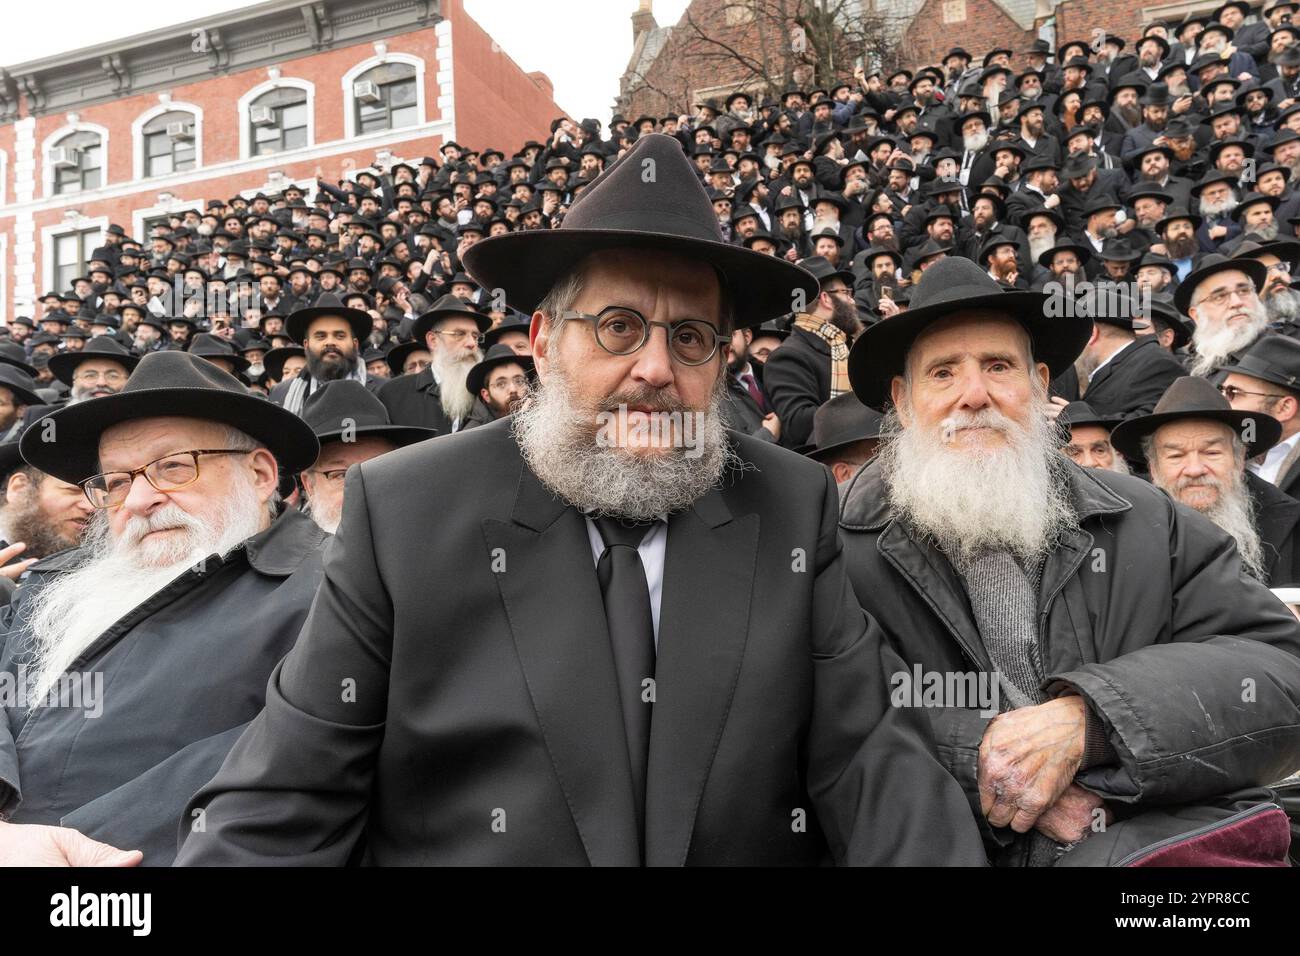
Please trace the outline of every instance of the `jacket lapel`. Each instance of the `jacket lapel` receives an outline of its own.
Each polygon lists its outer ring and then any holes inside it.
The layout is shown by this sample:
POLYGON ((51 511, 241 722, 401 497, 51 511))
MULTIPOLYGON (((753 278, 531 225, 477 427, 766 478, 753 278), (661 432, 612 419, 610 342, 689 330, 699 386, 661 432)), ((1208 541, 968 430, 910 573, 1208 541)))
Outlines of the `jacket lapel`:
POLYGON ((698 809, 717 745, 727 718, 746 645, 759 535, 759 516, 755 513, 733 518, 721 492, 713 489, 688 510, 669 519, 655 682, 656 695, 651 735, 646 806, 646 865, 683 865, 687 855, 698 809))
POLYGON ((628 753, 604 611, 585 522, 578 513, 553 496, 523 463, 511 522, 484 518, 483 529, 490 553, 505 558, 505 569, 495 575, 544 742, 590 862, 594 865, 638 865, 640 855, 628 753))

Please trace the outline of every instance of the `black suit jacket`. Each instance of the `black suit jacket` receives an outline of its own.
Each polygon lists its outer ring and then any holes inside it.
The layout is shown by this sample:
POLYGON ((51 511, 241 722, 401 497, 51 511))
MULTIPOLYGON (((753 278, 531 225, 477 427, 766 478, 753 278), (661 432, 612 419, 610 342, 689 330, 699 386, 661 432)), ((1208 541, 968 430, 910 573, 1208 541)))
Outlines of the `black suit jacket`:
MULTIPOLYGON (((342 526, 325 554, 325 578, 301 637, 268 682, 267 706, 193 805, 207 807, 205 832, 187 834, 180 863, 344 864, 355 855, 372 864, 636 864, 640 859, 631 778, 612 658, 586 522, 527 470, 504 420, 381 456, 349 471, 342 526)), ((826 469, 787 451, 732 433, 736 452, 751 464, 668 521, 646 803, 645 856, 647 864, 982 863, 980 841, 962 791, 931 753, 924 711, 890 706, 889 676, 904 668, 849 590, 836 527, 837 493, 826 469)))
POLYGON ((436 428, 440 436, 451 435, 453 422, 449 419, 442 407, 439 387, 434 380, 432 370, 427 368, 418 373, 399 376, 385 383, 378 392, 378 396, 387 409, 391 422, 396 425, 436 428))
MULTIPOLYGON (((1168 386, 1185 372, 1178 360, 1160 345, 1155 336, 1138 336, 1135 342, 1128 346, 1097 372, 1082 398, 1099 414, 1126 419, 1150 413, 1168 386)), ((1078 382, 1072 367, 1056 380, 1052 392, 1072 401, 1079 399, 1078 382)))
POLYGON ((796 327, 784 343, 769 355, 764 367, 764 389, 772 406, 782 423, 781 445, 792 448, 808 443, 816 409, 830 398, 831 364, 830 345, 819 337, 796 327))
MULTIPOLYGON (((778 441, 767 428, 763 427, 763 421, 766 413, 758 404, 745 386, 736 376, 728 372, 726 376, 727 391, 723 409, 723 414, 727 427, 739 432, 770 442, 778 441)), ((762 393, 763 363, 751 361, 750 367, 762 393)), ((772 410, 769 401, 768 411, 772 410)))
POLYGON ((1293 587, 1300 583, 1300 535, 1296 535, 1296 527, 1300 520, 1300 503, 1274 486, 1247 469, 1245 476, 1246 485, 1254 504, 1256 522, 1265 556, 1266 583, 1271 587, 1293 587))

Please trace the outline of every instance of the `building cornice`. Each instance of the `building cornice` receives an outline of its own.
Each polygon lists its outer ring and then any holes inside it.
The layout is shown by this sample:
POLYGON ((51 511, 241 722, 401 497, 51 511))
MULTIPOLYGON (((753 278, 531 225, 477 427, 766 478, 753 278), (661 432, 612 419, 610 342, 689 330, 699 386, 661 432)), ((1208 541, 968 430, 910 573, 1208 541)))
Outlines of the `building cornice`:
POLYGON ((442 0, 273 0, 262 4, 0 69, 0 123, 13 121, 21 114, 37 116, 74 110, 127 96, 162 90, 224 74, 253 69, 332 48, 343 47, 432 27, 443 19, 442 0))

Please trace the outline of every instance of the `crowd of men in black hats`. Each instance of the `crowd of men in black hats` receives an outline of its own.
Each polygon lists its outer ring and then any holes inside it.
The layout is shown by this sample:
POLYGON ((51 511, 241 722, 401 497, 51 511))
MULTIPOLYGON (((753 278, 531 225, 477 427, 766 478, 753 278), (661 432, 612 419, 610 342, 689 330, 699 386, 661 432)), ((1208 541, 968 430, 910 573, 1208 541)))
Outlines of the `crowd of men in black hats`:
MULTIPOLYGON (((418 162, 377 163, 345 180, 218 200, 173 214, 138 241, 114 224, 70 288, 42 295, 36 315, 11 319, 0 347, 0 581, 10 589, 4 667, 31 667, 39 697, 87 660, 139 692, 129 727, 160 722, 174 675, 228 668, 227 685, 250 690, 209 701, 178 749, 145 749, 122 767, 109 731, 72 786, 61 780, 82 725, 62 715, 0 737, 0 811, 36 829, 0 829, 0 859, 131 862, 175 857, 177 813, 241 742, 208 796, 242 819, 252 790, 304 787, 315 772, 278 748, 331 727, 330 753, 377 746, 357 727, 327 699, 298 704, 308 661, 330 661, 330 621, 365 648, 357 671, 369 673, 412 624, 389 600, 418 604, 421 622, 476 617, 479 604, 425 606, 427 592, 392 596, 394 570, 428 560, 450 595, 457 569, 432 538, 527 549, 503 515, 459 514, 441 527, 370 514, 402 469, 437 462, 427 493, 444 502, 455 479, 544 542, 555 501, 581 502, 583 486, 636 488, 597 466, 579 475, 536 435, 566 428, 559 402, 592 401, 550 341, 568 321, 590 321, 601 361, 647 349, 657 324, 634 310, 572 311, 574 301, 668 257, 702 255, 724 281, 725 336, 696 316, 670 327, 669 350, 682 375, 723 355, 718 414, 773 475, 840 490, 849 568, 819 559, 834 601, 851 588, 912 665, 943 642, 913 644, 895 628, 928 615, 902 588, 879 588, 892 508, 911 519, 909 547, 943 550, 969 599, 949 616, 970 616, 1019 713, 1049 707, 1042 661, 1019 661, 1031 628, 990 626, 1048 577, 1079 572, 1032 555, 1018 566, 921 529, 924 503, 907 503, 906 419, 914 350, 954 315, 996 340, 1002 312, 1021 325, 1044 378, 1045 441, 1086 470, 1140 476, 1210 521, 1194 525, 1125 484, 1067 482, 1081 522, 1103 517, 1121 555, 1150 547, 1134 523, 1167 532, 1175 564, 1155 589, 1202 589, 1205 603, 1242 568, 1256 589, 1208 633, 1200 611, 1138 631, 1095 655, 1142 654, 1161 626, 1175 644, 1248 634, 1269 653, 1290 653, 1292 623, 1263 590, 1300 585, 1300 288, 1300 32, 1292 0, 1272 0, 1258 13, 1242 1, 1142 33, 971 54, 954 47, 937 67, 855 75, 827 89, 705 100, 688 115, 553 122, 549 137, 506 153, 448 143, 418 162), (168 644, 155 671, 140 673, 132 649, 186 626, 208 631, 252 600, 281 609, 244 651, 271 666, 292 648, 322 576, 314 638, 280 664, 260 718, 266 672, 212 648, 168 644), (158 568, 92 611, 79 598, 134 567, 158 568), (482 429, 481 459, 448 459, 440 437, 482 429), (167 576, 196 549, 222 558, 173 580, 167 576), (618 160, 627 153, 666 172, 635 179, 618 160), (572 390, 539 390, 543 362, 572 390)), ((1099 800, 1064 780, 1029 817, 992 794, 978 722, 936 722, 942 764, 966 794, 937 785, 954 862, 1056 863, 1099 800), (969 834, 953 821, 953 801, 985 804, 969 834)), ((651 732, 620 687, 633 797, 621 826, 555 852, 605 862, 677 861, 673 830, 646 802, 651 732)), ((636 504, 583 506, 602 590, 569 594, 573 613, 600 597, 616 645, 616 600, 659 602, 651 546, 632 544, 648 567, 630 593, 609 584, 615 541, 595 517, 609 511, 691 536, 672 516, 689 507, 712 529, 727 525, 701 488, 641 514, 636 504)), ((190 841, 187 862, 231 862, 265 854, 308 863, 349 857, 276 842, 308 823, 353 835, 349 805, 301 806, 283 830, 190 841)), ((1096 689, 1079 677, 1077 772, 1130 764, 1139 749, 1096 689)), ((504 574, 482 600, 535 603, 552 581, 539 563, 533 589, 504 574)), ((832 857, 881 862, 835 820, 822 820, 832 857)), ((1129 607, 1128 582, 1113 578, 1068 600, 1129 607)), ((1297 769, 1282 744, 1235 781, 1297 769)), ((1159 798, 1175 802, 1220 792, 1188 776, 1159 798)), ((466 859, 546 861, 541 842, 516 858, 474 845, 466 859)), ((1079 620, 1057 609, 1050 627, 1077 648, 1079 620)), ((634 415, 669 411, 667 398, 637 391, 634 415)), ((817 507, 786 517, 791 535, 818 528, 817 507)), ((902 848, 893 862, 935 862, 923 840, 902 848)), ((627 672, 615 646, 620 682, 655 666, 655 648, 627 672)), ((410 859, 372 832, 373 859, 410 859)), ((1210 667, 1174 657, 1192 687, 1210 667)), ((816 860, 816 850, 773 851, 772 860, 816 860)), ((534 694, 554 692, 555 673, 536 671, 534 694)), ((930 494, 937 472, 916 471, 915 494, 930 494)), ((845 795, 828 786, 823 813, 838 813, 845 795)), ((622 800, 587 778, 591 800, 622 800)), ((425 730, 440 735, 446 715, 429 712, 425 730)), ((981 360, 995 379, 1008 351, 981 360)), ((951 575, 924 585, 934 595, 955 586, 951 575)), ((1161 709, 1137 719, 1182 726, 1161 709)), ((547 713, 571 732, 578 713, 547 713)), ((815 612, 804 624, 833 644, 815 612)), ((644 640, 651 618, 625 624, 644 640)))

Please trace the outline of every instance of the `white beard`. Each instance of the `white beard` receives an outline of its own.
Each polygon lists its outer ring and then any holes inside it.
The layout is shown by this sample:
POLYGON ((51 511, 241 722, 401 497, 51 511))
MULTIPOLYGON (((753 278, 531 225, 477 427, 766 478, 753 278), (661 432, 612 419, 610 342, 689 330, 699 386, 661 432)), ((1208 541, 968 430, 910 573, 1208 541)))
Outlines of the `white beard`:
POLYGON ((552 361, 553 374, 546 383, 539 382, 512 416, 512 431, 529 468, 550 491, 581 511, 644 521, 683 510, 719 484, 726 470, 746 468, 736 455, 727 437, 722 411, 726 385, 722 376, 705 410, 686 409, 669 396, 648 389, 633 395, 613 396, 599 408, 585 409, 578 406, 568 386, 568 370, 552 361), (644 404, 658 411, 696 416, 698 422, 691 447, 678 447, 641 455, 601 440, 598 424, 600 414, 612 411, 620 404, 644 404))
POLYGON ((1030 257, 1032 261, 1037 262, 1038 258, 1048 249, 1052 248, 1056 242, 1056 236, 1040 236, 1029 238, 1030 250, 1030 257))
POLYGON ((306 511, 316 524, 325 532, 331 534, 336 534, 341 521, 341 515, 343 502, 341 498, 336 505, 331 502, 327 504, 323 499, 310 501, 306 511))
POLYGON ((1277 321, 1288 321, 1297 319, 1300 315, 1300 293, 1288 288, 1271 294, 1265 302, 1269 319, 1277 321))
POLYGON ((81 653, 109 627, 198 562, 214 554, 224 556, 259 530, 265 511, 250 477, 237 472, 227 493, 213 515, 200 517, 188 513, 170 503, 147 517, 132 517, 119 538, 114 539, 108 527, 107 511, 94 514, 82 544, 89 559, 74 570, 60 574, 34 596, 27 611, 34 654, 35 683, 30 699, 40 701, 81 653), (168 535, 166 541, 140 541, 149 530, 180 526, 185 533, 168 535))
POLYGON ((481 353, 477 350, 463 357, 449 357, 446 351, 439 349, 432 359, 431 366, 438 381, 440 400, 443 410, 452 421, 464 420, 472 410, 475 397, 467 388, 467 378, 474 365, 482 359, 481 353))
POLYGON ((1066 484, 1057 468, 1059 443, 1056 426, 1040 411, 1041 398, 1035 402, 1027 429, 988 407, 976 414, 962 413, 945 420, 937 431, 901 426, 896 412, 886 417, 887 436, 878 457, 893 514, 922 535, 931 539, 958 569, 985 552, 1005 550, 1024 561, 1045 555, 1068 529, 1078 526, 1066 484), (952 430, 979 424, 1000 430, 1006 437, 1006 446, 987 450, 964 450, 943 439, 952 430))
POLYGON ((1252 307, 1247 321, 1231 326, 1224 324, 1211 328, 1208 324, 1197 322, 1193 333, 1192 342, 1196 355, 1191 370, 1192 375, 1205 376, 1211 372, 1233 353, 1250 345, 1268 328, 1268 314, 1264 304, 1260 303, 1252 307))
POLYGON ((1207 218, 1228 216, 1238 206, 1238 200, 1231 196, 1218 203, 1212 203, 1202 200, 1200 207, 1200 211, 1201 215, 1207 218))
POLYGON ((986 147, 990 138, 987 130, 980 133, 963 137, 963 145, 966 151, 978 152, 986 147))
POLYGON ((1169 488, 1155 477, 1157 471, 1153 468, 1153 481, 1181 502, 1178 492, 1188 487, 1201 486, 1219 488, 1219 494, 1215 504, 1205 509, 1195 509, 1231 536, 1236 542, 1240 557, 1248 573, 1260 580, 1265 580, 1264 552, 1254 517, 1253 507, 1242 472, 1234 470, 1232 479, 1226 486, 1209 474, 1193 479, 1182 479, 1169 488))
POLYGON ((1123 475, 1131 475, 1131 470, 1126 460, 1123 455, 1117 451, 1113 453, 1112 463, 1106 470, 1123 475))

